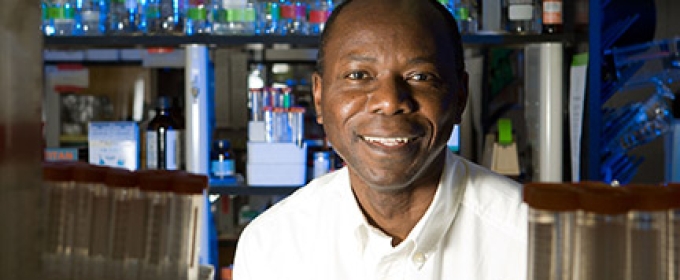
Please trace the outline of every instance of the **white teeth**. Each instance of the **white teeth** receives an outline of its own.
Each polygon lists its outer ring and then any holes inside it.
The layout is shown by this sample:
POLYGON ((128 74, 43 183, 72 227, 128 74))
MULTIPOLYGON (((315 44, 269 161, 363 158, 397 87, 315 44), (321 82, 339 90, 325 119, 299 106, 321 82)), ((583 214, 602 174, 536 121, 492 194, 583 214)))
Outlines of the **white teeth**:
POLYGON ((410 139, 406 137, 392 137, 388 138, 382 137, 376 137, 364 136, 363 139, 369 142, 377 143, 388 146, 394 146, 407 143, 411 140, 410 139))

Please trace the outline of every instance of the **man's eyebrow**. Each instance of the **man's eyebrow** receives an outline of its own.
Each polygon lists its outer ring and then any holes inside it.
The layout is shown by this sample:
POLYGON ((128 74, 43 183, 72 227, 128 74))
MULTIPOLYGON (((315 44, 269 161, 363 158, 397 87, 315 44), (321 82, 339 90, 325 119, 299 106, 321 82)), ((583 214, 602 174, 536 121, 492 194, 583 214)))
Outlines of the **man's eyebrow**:
POLYGON ((351 53, 346 55, 341 58, 343 60, 353 61, 370 62, 375 62, 378 60, 374 57, 358 54, 353 54, 351 53))
POLYGON ((420 56, 409 59, 407 63, 408 65, 427 64, 434 64, 437 60, 435 56, 433 55, 430 55, 426 56, 420 56))

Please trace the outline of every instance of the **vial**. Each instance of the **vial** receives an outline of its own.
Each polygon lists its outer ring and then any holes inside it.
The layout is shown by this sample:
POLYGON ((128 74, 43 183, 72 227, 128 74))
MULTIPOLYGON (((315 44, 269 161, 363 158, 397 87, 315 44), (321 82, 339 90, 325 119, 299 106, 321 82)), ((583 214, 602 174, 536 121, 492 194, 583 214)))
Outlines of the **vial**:
POLYGON ((229 140, 223 139, 215 140, 213 144, 213 148, 211 154, 211 168, 210 172, 212 177, 222 179, 226 177, 233 176, 235 173, 235 163, 233 158, 233 154, 231 148, 231 144, 229 140))

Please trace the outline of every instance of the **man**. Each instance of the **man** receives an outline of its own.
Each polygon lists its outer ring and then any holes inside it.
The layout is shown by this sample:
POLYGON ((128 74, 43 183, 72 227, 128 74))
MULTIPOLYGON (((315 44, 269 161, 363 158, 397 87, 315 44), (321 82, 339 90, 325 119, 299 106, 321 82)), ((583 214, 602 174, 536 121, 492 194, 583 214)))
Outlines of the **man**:
POLYGON ((455 21, 437 1, 409 0, 362 0, 347 1, 335 10, 324 31, 320 48, 318 72, 313 75, 313 92, 318 119, 333 147, 346 163, 348 167, 317 179, 268 210, 249 225, 241 236, 236 254, 234 279, 471 279, 475 280, 526 279, 526 208, 521 202, 521 189, 517 184, 452 154, 445 146, 454 125, 460 121, 467 96, 467 75, 464 70, 461 41, 455 21))

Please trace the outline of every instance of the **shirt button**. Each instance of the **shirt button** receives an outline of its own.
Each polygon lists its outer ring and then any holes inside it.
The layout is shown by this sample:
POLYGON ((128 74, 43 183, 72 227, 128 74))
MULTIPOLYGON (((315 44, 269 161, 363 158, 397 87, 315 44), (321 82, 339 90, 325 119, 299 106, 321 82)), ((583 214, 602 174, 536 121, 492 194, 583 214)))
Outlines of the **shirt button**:
POLYGON ((420 252, 418 252, 414 254, 412 258, 413 262, 417 264, 423 264, 426 260, 426 258, 424 254, 420 252))

